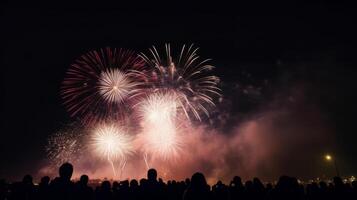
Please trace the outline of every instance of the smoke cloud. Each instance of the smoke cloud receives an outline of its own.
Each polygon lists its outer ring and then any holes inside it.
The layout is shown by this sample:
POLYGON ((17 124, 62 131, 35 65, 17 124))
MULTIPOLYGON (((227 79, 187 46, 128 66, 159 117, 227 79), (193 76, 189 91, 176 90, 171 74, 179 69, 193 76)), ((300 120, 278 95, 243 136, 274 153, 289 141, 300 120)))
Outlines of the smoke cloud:
MULTIPOLYGON (((156 159, 148 160, 149 166, 158 170, 159 176, 166 180, 175 179, 182 180, 190 176, 195 172, 199 171, 204 173, 211 184, 220 179, 227 183, 236 175, 241 176, 244 180, 259 177, 266 181, 276 180, 281 174, 290 175, 305 179, 321 175, 321 155, 325 152, 326 148, 331 146, 333 128, 327 124, 323 114, 315 104, 306 101, 306 94, 304 87, 298 86, 291 90, 287 96, 276 95, 272 100, 264 104, 260 110, 243 119, 237 120, 229 127, 214 127, 207 125, 187 125, 184 133, 185 144, 182 148, 181 156, 169 162, 156 159)), ((113 174, 110 165, 105 160, 101 161, 88 155, 72 161, 75 167, 74 177, 78 177, 82 174, 86 174, 93 178, 112 178, 113 174)), ((138 153, 130 158, 122 172, 118 166, 119 176, 114 179, 139 179, 145 177, 147 169, 142 154, 138 153)), ((39 175, 56 175, 56 168, 47 166, 40 170, 39 175)), ((217 119, 222 121, 223 126, 227 125, 225 121, 227 116, 236 119, 223 111, 217 119)))

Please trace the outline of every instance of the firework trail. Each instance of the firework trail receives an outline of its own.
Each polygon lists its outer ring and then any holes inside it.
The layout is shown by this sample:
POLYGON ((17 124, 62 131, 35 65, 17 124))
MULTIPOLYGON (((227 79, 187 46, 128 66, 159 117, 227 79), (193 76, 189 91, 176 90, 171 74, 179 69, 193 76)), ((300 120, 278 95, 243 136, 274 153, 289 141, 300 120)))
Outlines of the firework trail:
POLYGON ((104 121, 108 119, 117 119, 123 116, 123 112, 128 108, 124 103, 142 92, 142 85, 145 81, 145 72, 143 60, 131 51, 120 49, 105 48, 98 51, 91 51, 78 58, 70 67, 67 72, 61 87, 61 95, 64 101, 64 104, 71 116, 80 118, 83 123, 87 125, 92 125, 98 122, 104 121))
POLYGON ((115 162, 119 162, 120 168, 122 172, 126 165, 127 157, 133 153, 132 138, 127 132, 124 127, 119 126, 112 124, 106 124, 98 126, 91 138, 91 143, 97 156, 103 159, 103 158, 107 160, 110 164, 112 168, 115 178, 116 176, 116 171, 115 162))
POLYGON ((58 166, 66 162, 72 162, 77 161, 83 152, 84 146, 82 141, 82 137, 83 135, 79 132, 75 130, 68 130, 64 131, 60 131, 52 135, 48 138, 48 140, 47 144, 45 148, 49 159, 53 165, 58 166))
POLYGON ((188 48, 184 45, 181 50, 180 54, 176 57, 172 57, 170 45, 166 43, 165 48, 165 53, 162 58, 156 48, 149 49, 150 53, 147 55, 143 53, 140 55, 153 70, 150 76, 150 83, 154 91, 175 93, 180 111, 182 113, 189 119, 193 117, 201 121, 201 117, 202 113, 209 117, 209 106, 215 106, 214 101, 214 96, 220 96, 220 89, 218 88, 219 78, 208 73, 214 68, 212 65, 207 64, 211 59, 201 60, 197 54, 198 48, 194 48, 192 44, 188 48))

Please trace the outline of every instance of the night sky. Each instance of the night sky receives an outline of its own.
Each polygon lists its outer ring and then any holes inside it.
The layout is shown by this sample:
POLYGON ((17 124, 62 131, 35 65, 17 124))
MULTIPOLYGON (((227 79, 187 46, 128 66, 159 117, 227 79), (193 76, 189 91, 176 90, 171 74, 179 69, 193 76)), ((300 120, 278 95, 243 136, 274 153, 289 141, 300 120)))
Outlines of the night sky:
MULTIPOLYGON (((218 105, 218 109, 229 110, 227 122, 222 129, 226 130, 268 108, 274 109, 276 100, 291 99, 291 91, 296 89, 303 99, 294 109, 300 112, 292 119, 304 121, 314 117, 301 116, 301 112, 306 108, 317 111, 322 125, 327 130, 326 137, 332 140, 318 151, 310 152, 318 157, 327 152, 336 154, 342 174, 351 175, 357 173, 355 116, 356 68, 356 21, 355 7, 342 3, 337 4, 321 1, 311 4, 294 3, 288 4, 226 4, 216 5, 179 3, 175 5, 161 4, 90 5, 86 4, 70 5, 15 5, 2 3, 0 10, 1 40, 0 67, 1 65, 0 177, 9 178, 17 178, 26 173, 35 173, 46 158, 44 147, 48 136, 73 120, 68 115, 59 96, 59 88, 68 67, 76 58, 87 51, 104 47, 121 47, 145 52, 152 45, 162 45, 169 41, 174 48, 193 43, 200 47, 200 55, 205 58, 212 58, 216 74, 221 78, 224 97, 229 104, 218 105)), ((319 140, 307 134, 299 133, 307 140, 319 140)), ((292 167, 286 164, 286 168, 292 167)))

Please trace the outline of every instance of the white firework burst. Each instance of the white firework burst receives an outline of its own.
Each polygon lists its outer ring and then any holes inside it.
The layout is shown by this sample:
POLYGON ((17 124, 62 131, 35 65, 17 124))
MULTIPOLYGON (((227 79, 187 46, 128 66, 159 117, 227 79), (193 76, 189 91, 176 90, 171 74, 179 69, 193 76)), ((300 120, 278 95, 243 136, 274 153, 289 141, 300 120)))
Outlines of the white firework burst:
POLYGON ((176 122, 176 114, 178 105, 176 95, 171 93, 153 93, 144 100, 137 105, 138 107, 139 114, 142 119, 142 131, 137 137, 137 142, 141 145, 144 155, 150 156, 152 158, 159 158, 165 160, 174 160, 179 154, 182 149, 182 139, 179 128, 176 122))
POLYGON ((136 88, 139 84, 131 80, 129 76, 118 69, 109 69, 107 70, 102 72, 99 79, 98 86, 99 92, 106 101, 110 103, 120 103, 124 101, 130 94, 135 92, 136 88))
POLYGON ((126 160, 128 155, 133 153, 132 138, 123 127, 117 126, 113 124, 105 125, 100 125, 94 132, 92 139, 92 144, 97 155, 101 157, 112 161, 119 160, 126 160))

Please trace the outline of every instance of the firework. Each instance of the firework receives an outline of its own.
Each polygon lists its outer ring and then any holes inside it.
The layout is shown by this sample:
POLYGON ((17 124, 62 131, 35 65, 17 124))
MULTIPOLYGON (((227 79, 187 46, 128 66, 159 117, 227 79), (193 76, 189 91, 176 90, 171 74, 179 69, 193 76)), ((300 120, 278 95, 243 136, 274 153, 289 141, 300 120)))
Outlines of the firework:
POLYGON ((79 117, 84 124, 91 124, 91 122, 99 122, 103 120, 121 117, 124 110, 129 108, 124 106, 124 102, 133 98, 141 92, 140 85, 144 83, 145 76, 144 61, 133 52, 121 49, 116 49, 106 48, 98 51, 92 51, 78 58, 70 67, 67 72, 61 88, 61 95, 64 101, 64 104, 72 117, 79 117))
POLYGON ((215 106, 215 98, 220 97, 219 78, 211 74, 213 66, 208 64, 209 59, 200 60, 198 54, 198 48, 183 46, 179 54, 173 56, 169 45, 165 45, 165 53, 161 55, 154 46, 148 55, 142 54, 138 56, 133 52, 120 49, 113 49, 107 48, 89 52, 75 60, 67 72, 61 88, 61 95, 67 110, 72 117, 79 118, 84 124, 95 127, 93 133, 89 138, 90 143, 82 143, 82 136, 62 133, 51 137, 47 150, 50 158, 60 163, 73 160, 75 156, 83 154, 83 144, 98 157, 109 162, 115 177, 118 165, 122 172, 130 155, 134 153, 134 144, 143 155, 148 168, 151 161, 158 159, 166 161, 176 160, 182 153, 186 143, 183 137, 182 124, 189 126, 192 118, 201 121, 204 116, 209 117, 211 107, 215 106), (135 118, 138 126, 131 127, 135 130, 135 136, 128 133, 127 128, 119 125, 135 118))
POLYGON ((182 148, 183 143, 182 138, 179 132, 177 127, 171 125, 167 126, 167 125, 163 128, 154 125, 146 130, 146 131, 142 133, 137 136, 137 140, 142 144, 141 149, 143 153, 145 161, 147 166, 149 166, 148 161, 148 155, 152 159, 158 159, 168 161, 176 160, 179 156, 183 149, 182 148))
POLYGON ((127 157, 133 153, 132 138, 123 127, 117 126, 113 124, 108 125, 102 125, 97 128, 94 133, 91 139, 94 150, 97 155, 101 158, 105 159, 109 161, 113 169, 114 176, 116 176, 115 162, 118 161, 123 169, 127 160, 127 157))
POLYGON ((178 105, 177 104, 177 96, 173 93, 153 93, 147 97, 144 101, 137 105, 140 115, 142 119, 142 132, 137 136, 137 140, 141 145, 142 150, 144 154, 144 158, 148 167, 148 155, 152 158, 159 158, 165 160, 169 160, 174 159, 178 156, 181 149, 182 141, 179 127, 178 127, 175 119, 178 105))
POLYGON ((48 142, 45 148, 46 148, 47 155, 49 159, 55 166, 59 166, 64 163, 67 162, 72 162, 77 161, 83 151, 84 146, 82 142, 82 134, 74 130, 68 130, 66 131, 61 131, 56 133, 52 135, 48 138, 48 142))
POLYGON ((108 69, 107 71, 103 71, 100 76, 99 81, 99 92, 105 100, 109 103, 120 103, 124 101, 126 97, 130 95, 136 87, 140 85, 141 84, 130 80, 129 76, 118 69, 108 69))
POLYGON ((149 49, 150 53, 149 55, 141 54, 141 56, 145 61, 153 70, 150 77, 152 88, 156 91, 175 93, 180 110, 179 111, 185 115, 189 120, 193 114, 196 119, 201 120, 202 113, 209 116, 208 106, 215 106, 214 101, 214 96, 220 96, 220 89, 218 88, 219 78, 208 73, 214 68, 212 65, 207 64, 210 60, 208 59, 204 60, 200 60, 197 54, 198 48, 194 48, 192 44, 188 49, 185 45, 182 47, 181 52, 176 58, 173 58, 171 53, 170 44, 165 44, 165 53, 164 57, 161 57, 156 48, 149 49))
POLYGON ((176 115, 178 104, 178 99, 175 94, 176 93, 162 93, 158 92, 147 96, 147 98, 138 104, 137 104, 140 114, 141 118, 142 118, 144 123, 155 124, 159 124, 164 122, 168 122, 170 124, 175 123, 173 122, 174 120, 176 115))

